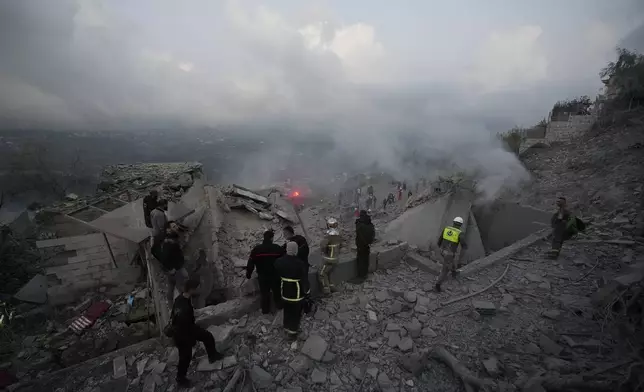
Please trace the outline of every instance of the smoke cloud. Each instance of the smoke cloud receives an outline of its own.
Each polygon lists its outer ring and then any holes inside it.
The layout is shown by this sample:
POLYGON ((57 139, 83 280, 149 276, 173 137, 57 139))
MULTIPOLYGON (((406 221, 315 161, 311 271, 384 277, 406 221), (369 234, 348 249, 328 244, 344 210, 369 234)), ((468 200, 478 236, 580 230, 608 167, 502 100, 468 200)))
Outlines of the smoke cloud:
POLYGON ((341 23, 327 13, 313 12, 293 16, 253 1, 193 1, 147 0, 120 3, 95 0, 60 0, 55 3, 46 0, 0 1, 0 128, 105 129, 176 128, 177 132, 188 128, 235 129, 266 143, 241 164, 236 176, 257 183, 284 170, 287 162, 299 162, 306 176, 325 181, 335 173, 377 165, 402 179, 428 175, 428 170, 452 167, 478 174, 483 192, 490 198, 503 186, 513 186, 528 177, 520 162, 493 137, 496 132, 543 118, 552 102, 577 92, 586 92, 594 74, 556 88, 548 83, 549 53, 540 42, 543 28, 531 24, 494 33, 469 60, 459 62, 438 51, 431 61, 411 61, 406 53, 381 42, 375 27, 365 22, 341 23), (321 138, 322 151, 303 152, 294 140, 321 138), (410 165, 412 155, 423 165, 410 165))

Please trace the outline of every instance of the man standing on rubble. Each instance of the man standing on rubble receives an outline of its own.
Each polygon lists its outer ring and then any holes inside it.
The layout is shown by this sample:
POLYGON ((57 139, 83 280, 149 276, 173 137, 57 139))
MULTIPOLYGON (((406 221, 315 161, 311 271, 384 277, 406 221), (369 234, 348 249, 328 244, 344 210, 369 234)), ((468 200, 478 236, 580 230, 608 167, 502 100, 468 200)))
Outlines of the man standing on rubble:
POLYGON ((308 286, 308 264, 298 257, 299 247, 295 241, 290 241, 285 244, 286 250, 286 254, 275 261, 275 269, 281 281, 281 295, 283 303, 283 327, 289 339, 295 340, 299 332, 299 328, 303 309, 302 307, 308 286))
POLYGON ((194 309, 192 305, 192 297, 198 293, 199 284, 199 280, 188 280, 185 284, 181 295, 176 298, 173 305, 171 320, 173 328, 173 336, 175 344, 178 350, 179 356, 176 381, 182 387, 191 387, 191 382, 186 377, 188 368, 193 355, 193 348, 197 341, 201 341, 205 346, 209 362, 212 363, 223 358, 223 355, 217 351, 215 341, 213 336, 210 332, 199 326, 195 322, 194 309))
POLYGON ((439 237, 438 242, 442 258, 442 267, 440 275, 435 284, 435 290, 440 293, 441 289, 441 286, 447 278, 448 271, 451 271, 452 277, 456 277, 458 273, 456 255, 459 244, 462 248, 467 249, 467 245, 463 239, 461 228, 463 224, 463 218, 459 217, 455 217, 452 226, 446 226, 442 231, 439 237))
POLYGON ((354 281, 354 283, 359 284, 366 280, 368 273, 369 266, 370 246, 373 242, 375 238, 375 228, 367 211, 361 210, 358 218, 355 223, 356 227, 356 236, 355 241, 357 249, 357 277, 354 281))
POLYGON ((247 279, 251 278, 253 270, 257 269, 261 300, 261 307, 263 315, 271 312, 271 292, 277 309, 282 309, 280 289, 280 281, 276 274, 274 264, 276 260, 284 254, 283 248, 273 242, 274 234, 273 230, 266 230, 263 235, 263 242, 257 245, 252 249, 247 263, 246 272, 247 279))
MULTIPOLYGON (((306 273, 308 277, 309 266, 310 268, 309 259, 309 246, 308 242, 304 236, 295 233, 293 227, 289 225, 283 228, 283 234, 287 241, 283 246, 284 253, 286 253, 286 249, 288 241, 294 242, 298 245, 297 256, 300 259, 304 262, 306 269, 306 273)), ((306 290, 306 294, 310 294, 310 289, 308 279, 304 283, 306 290)))
POLYGON ((153 228, 151 221, 151 211, 157 207, 158 201, 158 191, 154 189, 149 191, 149 195, 145 196, 143 200, 143 208, 145 225, 149 228, 153 228))
POLYGON ((335 286, 330 281, 330 273, 337 264, 341 241, 340 233, 338 229, 338 221, 334 218, 329 218, 326 223, 327 228, 325 235, 320 244, 320 249, 322 253, 322 264, 318 272, 318 276, 322 287, 323 293, 327 295, 336 291, 335 286))
POLYGON ((175 287, 181 288, 188 279, 188 273, 184 266, 185 261, 183 251, 179 242, 179 234, 173 231, 168 233, 163 243, 161 263, 165 270, 168 278, 168 290, 167 294, 169 303, 172 303, 175 297, 174 294, 175 287))
POLYGON ((548 257, 555 259, 559 256, 563 243, 577 233, 585 229, 585 224, 570 213, 567 207, 567 201, 565 197, 561 196, 556 199, 557 212, 554 213, 551 219, 552 235, 552 242, 551 249, 548 253, 548 257))

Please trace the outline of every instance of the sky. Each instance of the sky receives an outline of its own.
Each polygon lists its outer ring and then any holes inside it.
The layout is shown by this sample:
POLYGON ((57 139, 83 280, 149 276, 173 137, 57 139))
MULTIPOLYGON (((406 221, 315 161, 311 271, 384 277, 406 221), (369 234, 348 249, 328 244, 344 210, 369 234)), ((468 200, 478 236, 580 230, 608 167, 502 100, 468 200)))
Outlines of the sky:
POLYGON ((543 0, 539 1, 477 0, 440 1, 436 0, 311 0, 220 0, 57 0, 0 0, 0 128, 111 129, 214 127, 234 126, 260 133, 269 124, 303 133, 330 133, 350 151, 364 150, 364 139, 388 139, 369 148, 384 160, 395 160, 396 133, 415 132, 427 135, 426 143, 451 152, 464 143, 481 143, 493 148, 488 136, 516 125, 531 126, 546 116, 555 101, 585 94, 595 96, 601 87, 597 72, 613 57, 616 44, 644 23, 644 4, 639 0, 543 0))

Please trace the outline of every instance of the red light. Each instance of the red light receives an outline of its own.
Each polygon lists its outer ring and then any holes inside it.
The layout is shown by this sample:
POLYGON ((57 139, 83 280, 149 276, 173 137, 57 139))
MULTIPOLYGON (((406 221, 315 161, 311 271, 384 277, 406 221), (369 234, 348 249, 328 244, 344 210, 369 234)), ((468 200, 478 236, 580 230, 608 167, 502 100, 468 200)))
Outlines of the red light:
POLYGON ((294 191, 292 194, 293 197, 297 197, 301 194, 297 191, 294 191))

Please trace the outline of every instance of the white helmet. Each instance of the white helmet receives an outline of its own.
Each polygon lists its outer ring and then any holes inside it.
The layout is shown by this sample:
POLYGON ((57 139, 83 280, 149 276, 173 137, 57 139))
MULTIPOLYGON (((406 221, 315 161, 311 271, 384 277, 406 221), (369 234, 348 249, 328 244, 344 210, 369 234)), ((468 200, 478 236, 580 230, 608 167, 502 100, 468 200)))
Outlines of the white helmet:
POLYGON ((461 217, 455 217, 453 221, 454 223, 458 223, 462 225, 464 222, 463 218, 461 217))

